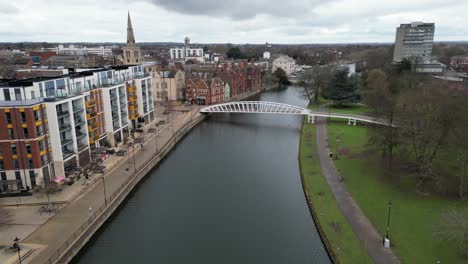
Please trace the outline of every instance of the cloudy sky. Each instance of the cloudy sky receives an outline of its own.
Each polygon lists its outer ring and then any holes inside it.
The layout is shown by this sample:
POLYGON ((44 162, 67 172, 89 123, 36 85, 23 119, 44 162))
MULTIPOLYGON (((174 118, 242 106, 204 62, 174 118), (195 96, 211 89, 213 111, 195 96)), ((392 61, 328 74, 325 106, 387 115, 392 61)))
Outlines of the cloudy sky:
POLYGON ((375 42, 393 42, 396 25, 413 21, 436 22, 435 41, 460 40, 468 40, 468 30, 466 16, 468 8, 468 0, 288 0, 66 0, 0 0, 0 42, 38 41, 61 42, 124 42, 126 38, 126 23, 127 9, 131 14, 137 42, 182 42, 185 36, 189 36, 194 43, 326 43, 375 42))

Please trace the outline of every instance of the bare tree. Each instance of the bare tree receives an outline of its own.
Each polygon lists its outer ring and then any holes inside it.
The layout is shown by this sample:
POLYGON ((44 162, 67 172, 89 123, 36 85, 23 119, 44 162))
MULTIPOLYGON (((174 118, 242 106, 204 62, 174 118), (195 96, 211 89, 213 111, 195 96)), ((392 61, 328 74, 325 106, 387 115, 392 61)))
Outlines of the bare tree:
POLYGON ((309 100, 315 103, 318 101, 319 94, 321 94, 323 90, 327 88, 330 83, 334 73, 335 69, 333 66, 314 66, 310 69, 306 69, 300 76, 299 79, 301 84, 304 88, 305 93, 309 100))
POLYGON ((439 220, 434 227, 433 236, 438 240, 449 243, 453 244, 457 249, 460 253, 467 257, 468 253, 468 210, 462 211, 451 208, 444 212, 441 216, 439 220))
POLYGON ((446 141, 450 131, 454 126, 456 122, 456 110, 452 101, 447 98, 451 97, 445 89, 442 89, 433 83, 428 83, 423 86, 406 91, 400 98, 398 106, 398 125, 402 135, 402 139, 409 147, 417 164, 417 169, 418 179, 417 186, 420 191, 424 191, 426 184, 434 180, 436 175, 433 172, 433 162, 441 147, 446 141))

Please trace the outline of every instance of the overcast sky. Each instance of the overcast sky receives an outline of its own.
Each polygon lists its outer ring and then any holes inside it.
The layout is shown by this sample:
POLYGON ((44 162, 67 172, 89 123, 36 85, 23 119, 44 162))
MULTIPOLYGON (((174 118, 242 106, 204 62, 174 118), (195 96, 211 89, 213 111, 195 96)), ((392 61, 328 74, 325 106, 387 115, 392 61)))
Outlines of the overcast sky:
POLYGON ((59 42, 126 42, 127 9, 131 14, 135 35, 137 42, 182 42, 185 36, 189 36, 194 43, 338 43, 361 42, 393 42, 396 28, 399 24, 413 21, 436 22, 435 41, 460 40, 468 40, 467 14, 468 0, 236 0, 54 0, 0 0, 0 42, 38 41, 59 42))

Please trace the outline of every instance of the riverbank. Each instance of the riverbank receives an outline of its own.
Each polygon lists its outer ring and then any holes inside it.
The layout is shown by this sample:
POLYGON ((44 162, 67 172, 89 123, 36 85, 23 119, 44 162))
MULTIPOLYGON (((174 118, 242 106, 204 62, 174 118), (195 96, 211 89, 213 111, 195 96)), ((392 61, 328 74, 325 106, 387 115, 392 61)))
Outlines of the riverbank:
POLYGON ((372 263, 364 248, 360 243, 349 224, 343 215, 329 186, 321 171, 319 159, 317 155, 316 134, 316 127, 315 125, 304 122, 301 132, 299 154, 299 162, 303 188, 308 204, 311 213, 332 260, 335 263, 372 263))

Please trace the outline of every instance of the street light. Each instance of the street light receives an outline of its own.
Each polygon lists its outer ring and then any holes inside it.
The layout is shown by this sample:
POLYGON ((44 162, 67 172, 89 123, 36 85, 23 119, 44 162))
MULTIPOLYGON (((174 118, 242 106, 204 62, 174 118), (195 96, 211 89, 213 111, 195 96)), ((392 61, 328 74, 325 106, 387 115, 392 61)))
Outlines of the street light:
POLYGON ((388 203, 388 219, 387 224, 386 235, 386 239, 390 240, 389 239, 389 232, 390 218, 392 203, 390 200, 388 203))
POLYGON ((338 135, 336 138, 336 154, 335 156, 338 161, 339 158, 339 146, 340 138, 338 135))
POLYGON ((22 263, 21 258, 20 251, 21 249, 19 245, 19 238, 17 237, 15 237, 13 247, 12 245, 12 249, 16 250, 18 254, 19 264, 21 264, 22 263))
POLYGON ((104 198, 106 208, 107 206, 107 201, 106 188, 104 176, 104 173, 101 177, 103 186, 104 198))

